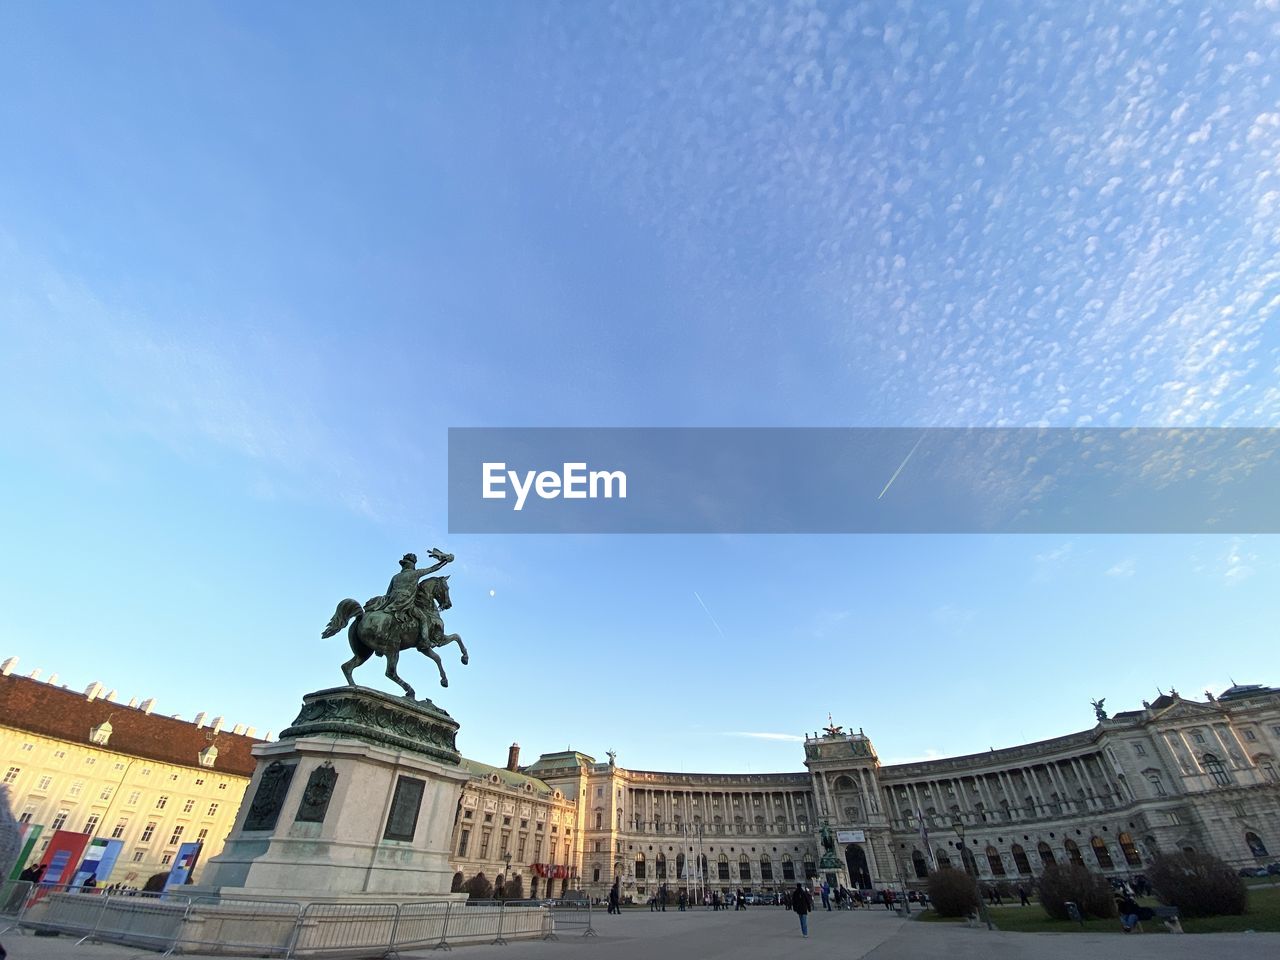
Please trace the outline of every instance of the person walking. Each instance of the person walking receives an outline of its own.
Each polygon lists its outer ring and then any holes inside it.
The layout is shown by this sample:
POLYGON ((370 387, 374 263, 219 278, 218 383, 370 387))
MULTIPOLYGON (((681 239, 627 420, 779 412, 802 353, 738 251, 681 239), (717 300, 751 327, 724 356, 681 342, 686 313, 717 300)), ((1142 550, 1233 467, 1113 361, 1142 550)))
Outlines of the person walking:
POLYGON ((812 899, 809 893, 804 887, 803 883, 798 883, 791 896, 792 908, 798 916, 802 935, 805 939, 809 936, 808 929, 808 915, 813 905, 812 899))
POLYGON ((1029 906, 1030 903, 1026 888, 1020 883, 1017 889, 1020 899, 1020 906, 1029 906))
POLYGON ((822 904, 825 910, 831 911, 830 896, 831 889, 829 883, 825 880, 823 880, 820 890, 822 904))
POLYGON ((620 914, 620 899, 619 882, 616 878, 614 883, 610 890, 608 900, 608 914, 620 914))

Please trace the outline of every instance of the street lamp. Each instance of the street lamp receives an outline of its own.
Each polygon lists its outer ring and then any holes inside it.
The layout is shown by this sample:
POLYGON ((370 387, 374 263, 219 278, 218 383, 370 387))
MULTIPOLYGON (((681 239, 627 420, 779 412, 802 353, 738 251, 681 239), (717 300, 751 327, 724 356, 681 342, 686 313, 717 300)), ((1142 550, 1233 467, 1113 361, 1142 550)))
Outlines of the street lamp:
POLYGON ((960 816, 956 815, 951 824, 958 838, 962 864, 967 875, 971 875, 975 882, 975 887, 979 900, 979 916, 986 924, 988 930, 994 929, 992 922, 985 906, 985 902, 978 881, 976 859, 974 865, 974 872, 970 874, 968 861, 966 857, 968 850, 965 844, 965 824, 960 816))
POLYGON ((512 858, 512 853, 508 850, 502 855, 505 862, 504 886, 504 890, 510 888, 511 882, 510 865, 512 858))

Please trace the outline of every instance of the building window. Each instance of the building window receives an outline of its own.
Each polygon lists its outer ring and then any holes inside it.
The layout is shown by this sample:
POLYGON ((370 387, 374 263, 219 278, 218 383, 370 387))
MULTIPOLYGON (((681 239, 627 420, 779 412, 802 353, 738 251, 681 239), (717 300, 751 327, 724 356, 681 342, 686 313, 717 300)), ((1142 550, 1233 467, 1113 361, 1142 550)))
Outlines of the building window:
POLYGON ((181 838, 184 831, 184 825, 176 825, 174 829, 169 841, 169 845, 175 845, 181 842, 181 838))
POLYGON ((1279 778, 1273 761, 1261 761, 1261 767, 1266 779, 1271 782, 1278 782, 1279 778))
POLYGON ((782 863, 783 879, 787 881, 794 881, 796 878, 795 873, 794 862, 789 854, 784 854, 782 858, 782 863))
POLYGON ((3 779, 3 784, 11 784, 15 782, 22 768, 10 766, 8 769, 3 779))
POLYGON ((1091 838, 1090 842, 1095 858, 1102 869, 1114 869, 1114 864, 1111 855, 1104 841, 1098 835, 1091 838))
POLYGON ((1163 797, 1167 795, 1161 779, 1158 774, 1149 774, 1147 778, 1152 785, 1154 792, 1157 797, 1163 797))
POLYGON ((1256 734, 1253 730, 1249 729, 1245 729, 1244 734, 1245 740, 1251 742, 1256 742, 1257 739, 1256 734))
POLYGON ((133 862, 141 862, 144 858, 145 854, 145 850, 135 850, 133 857, 133 862))
POLYGON ((1212 778, 1215 784, 1223 786, 1231 784, 1230 777, 1223 762, 1213 754, 1205 754, 1202 763, 1205 770, 1212 778))
POLYGON ((157 801, 155 808, 158 809, 163 809, 167 806, 168 796, 161 796, 157 801))
POLYGON ((56 750, 53 755, 55 759, 65 758, 66 754, 66 750, 56 750))
POLYGON ((39 780, 37 786, 37 790, 46 791, 50 788, 52 781, 52 776, 42 776, 39 780))
POLYGON ((27 807, 20 816, 18 822, 21 823, 30 823, 33 819, 35 811, 34 807, 27 807))
POLYGON ((1264 858, 1268 856, 1268 852, 1267 848, 1260 837, 1255 832, 1246 832, 1245 837, 1246 843, 1255 858, 1264 858))
POLYGON ((113 791, 113 787, 107 786, 100 791, 100 800, 106 801, 111 798, 113 791))
POLYGON ((925 857, 923 853, 917 849, 913 851, 912 858, 912 864, 916 879, 926 879, 928 876, 928 869, 925 857))
POLYGON ((1055 863, 1055 858, 1049 845, 1042 841, 1037 844, 1037 852, 1043 866, 1047 866, 1055 863))
POLYGON ((468 830, 462 830, 460 833, 458 852, 459 857, 466 857, 470 831, 468 830))
MULTIPOLYGON (((518 843, 517 858, 523 861, 525 854, 526 836, 522 834, 519 838, 518 843)), ((600 846, 597 842, 597 848, 600 846)))
POLYGON ((1205 742, 1204 736, 1198 732, 1194 732, 1193 735, 1193 739, 1196 744, 1203 745, 1205 742))
POLYGON ((75 781, 72 785, 69 791, 69 796, 74 797, 78 797, 82 793, 84 785, 84 781, 75 781))
POLYGON ((207 838, 208 832, 208 828, 203 828, 199 830, 197 836, 197 840, 203 842, 207 838))
POLYGON ((195 799, 187 799, 184 804, 183 811, 185 813, 190 813, 194 810, 195 799))
POLYGON ((63 809, 58 811, 51 825, 51 831, 56 831, 62 829, 66 822, 69 816, 69 810, 63 809))
POLYGON ((1081 867, 1085 866, 1082 854, 1077 844, 1072 840, 1069 839, 1064 841, 1064 847, 1071 863, 1081 867))
POLYGON ((33 750, 34 745, 31 743, 23 743, 21 748, 23 752, 29 752, 33 750))
POLYGON ((161 859, 161 864, 166 865, 170 864, 172 860, 172 854, 168 853, 164 853, 161 859))
POLYGON ((157 826, 157 822, 149 822, 145 828, 140 838, 140 842, 144 843, 149 842, 157 826))
POLYGON ((84 765, 92 765, 96 764, 96 757, 87 757, 84 765))
POLYGON ((994 846, 988 845, 985 852, 991 872, 995 876, 1005 876, 1005 870, 1002 859, 998 851, 994 846))
POLYGON ((761 877, 763 881, 769 882, 773 880, 772 865, 771 858, 767 855, 762 855, 760 861, 761 877))
POLYGON ((1020 875, 1025 874, 1029 874, 1032 872, 1029 859, 1024 848, 1018 844, 1014 844, 1011 849, 1011 853, 1017 870, 1020 875))
POLYGON ((84 829, 80 832, 92 836, 95 834, 100 818, 98 814, 93 814, 87 819, 84 829))
POLYGON ((729 874, 729 864, 727 855, 721 854, 718 858, 718 878, 722 881, 727 881, 730 879, 729 874))
POLYGON ((1118 837, 1118 841, 1127 864, 1136 867, 1142 866, 1142 860, 1134 843, 1131 836, 1127 833, 1121 833, 1118 837))
POLYGON ((123 835, 127 827, 127 820, 121 819, 117 823, 113 829, 111 835, 111 839, 120 839, 123 835))
POLYGON ((221 782, 217 785, 219 790, 227 790, 227 782, 221 782))
POLYGON ((211 817, 216 816, 219 806, 218 802, 214 802, 210 804, 207 815, 211 817))

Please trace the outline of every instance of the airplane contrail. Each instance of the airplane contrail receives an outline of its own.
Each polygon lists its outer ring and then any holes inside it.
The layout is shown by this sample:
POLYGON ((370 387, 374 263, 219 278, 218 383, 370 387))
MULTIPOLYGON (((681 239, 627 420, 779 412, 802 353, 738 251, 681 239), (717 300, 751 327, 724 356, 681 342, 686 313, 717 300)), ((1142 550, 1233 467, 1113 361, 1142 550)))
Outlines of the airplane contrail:
POLYGON ((924 439, 924 432, 921 435, 897 469, 889 479, 877 498, 877 500, 881 500, 892 484, 900 474, 910 459, 924 439))
POLYGON ((720 626, 696 590, 692 592, 722 638, 726 638, 720 626))

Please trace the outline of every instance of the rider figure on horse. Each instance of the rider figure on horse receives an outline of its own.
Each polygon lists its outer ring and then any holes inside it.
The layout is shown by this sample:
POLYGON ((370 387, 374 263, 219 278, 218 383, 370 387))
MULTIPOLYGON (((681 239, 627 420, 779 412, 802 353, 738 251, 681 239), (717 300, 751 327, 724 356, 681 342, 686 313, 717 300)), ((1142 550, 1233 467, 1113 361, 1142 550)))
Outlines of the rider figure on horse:
POLYGON ((421 645, 425 648, 431 647, 433 628, 438 632, 443 632, 443 623, 433 600, 418 589, 418 581, 434 573, 453 560, 454 556, 434 548, 428 554, 438 562, 428 568, 416 569, 417 557, 412 553, 406 554, 400 562, 401 571, 392 577, 384 597, 372 599, 365 607, 366 612, 379 611, 394 616, 397 621, 409 623, 417 620, 421 645))

